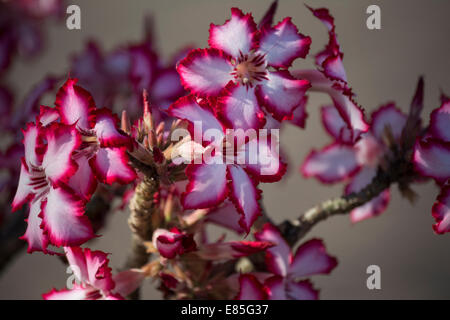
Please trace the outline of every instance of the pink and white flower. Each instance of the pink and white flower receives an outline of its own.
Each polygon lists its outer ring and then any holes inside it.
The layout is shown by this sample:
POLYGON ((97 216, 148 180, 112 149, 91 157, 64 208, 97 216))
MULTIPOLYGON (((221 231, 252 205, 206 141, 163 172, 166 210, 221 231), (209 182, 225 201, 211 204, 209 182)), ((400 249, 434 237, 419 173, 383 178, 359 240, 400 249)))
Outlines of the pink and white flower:
POLYGON ((413 163, 416 171, 421 175, 425 177, 434 179, 441 189, 441 193, 437 198, 437 200, 432 209, 432 214, 437 223, 433 227, 434 231, 439 234, 450 232, 450 211, 449 207, 450 203, 449 189, 448 185, 450 180, 450 131, 448 128, 450 109, 450 99, 444 95, 441 96, 441 106, 433 111, 430 116, 430 123, 428 129, 422 137, 418 138, 414 146, 413 163))
POLYGON ((137 269, 133 269, 124 271, 112 276, 111 269, 108 265, 109 261, 107 254, 101 251, 92 251, 88 248, 72 247, 66 247, 65 252, 69 265, 75 277, 75 282, 71 284, 73 288, 60 290, 52 289, 50 292, 43 294, 44 300, 122 300, 127 295, 135 290, 141 283, 145 276, 143 272, 137 269))
POLYGON ((28 252, 39 250, 47 253, 48 244, 59 246, 77 246, 94 237, 91 225, 84 213, 85 204, 90 198, 97 186, 97 180, 110 184, 114 182, 129 183, 137 176, 128 163, 126 149, 130 144, 130 138, 119 132, 117 128, 118 119, 105 109, 96 109, 93 99, 87 91, 75 85, 76 80, 70 78, 59 91, 55 102, 56 108, 42 106, 36 120, 37 124, 28 124, 24 134, 25 157, 23 158, 18 188, 12 204, 13 212, 29 201, 30 207, 27 231, 23 237, 29 244, 28 252))
POLYGON ((279 155, 271 140, 277 137, 258 135, 246 139, 244 130, 226 130, 224 125, 216 118, 211 108, 206 104, 199 105, 198 100, 191 95, 180 99, 169 108, 169 115, 188 121, 191 125, 191 137, 193 141, 196 135, 192 128, 196 123, 201 123, 202 129, 199 134, 202 141, 196 143, 206 144, 205 148, 202 148, 201 161, 188 164, 186 174, 189 180, 186 190, 182 195, 181 201, 185 209, 197 209, 214 207, 220 204, 228 197, 234 204, 238 212, 242 214, 239 224, 248 232, 252 224, 260 214, 261 209, 258 203, 261 191, 257 187, 258 182, 272 182, 280 180, 287 168, 281 161, 279 155), (214 135, 210 135, 213 131, 214 135))
MULTIPOLYGON (((346 194, 359 192, 369 184, 377 174, 377 170, 392 156, 392 147, 407 153, 411 151, 412 144, 408 142, 411 135, 415 140, 415 135, 421 130, 420 113, 423 107, 423 79, 420 77, 410 108, 410 112, 408 116, 396 107, 394 103, 389 103, 379 108, 372 113, 368 131, 361 134, 357 142, 352 145, 347 144, 342 141, 342 133, 347 125, 336 107, 330 106, 325 106, 321 108, 322 122, 325 129, 334 140, 331 144, 318 151, 312 150, 301 167, 302 174, 306 177, 314 177, 325 183, 334 183, 340 181, 349 182, 344 190, 346 194)), ((386 208, 390 199, 390 194, 388 189, 367 203, 351 211, 351 222, 357 222, 381 214, 386 208)))
MULTIPOLYGON (((305 160, 301 168, 302 174, 306 177, 314 177, 325 183, 333 183, 341 181, 349 182, 344 190, 346 194, 360 191, 369 184, 376 175, 378 168, 390 151, 386 142, 386 130, 388 130, 396 142, 400 145, 403 128, 405 127, 407 116, 392 103, 388 103, 373 112, 369 131, 364 134, 353 146, 335 142, 318 151, 312 150, 305 160)), ((390 196, 389 190, 385 190, 381 194, 365 204, 351 211, 351 222, 357 222, 381 214, 386 208, 389 202, 390 196)), ((337 111, 333 106, 326 106, 321 109, 323 125, 331 136, 338 141, 340 129, 344 126, 344 122, 337 111)))
POLYGON ((82 138, 82 145, 73 155, 80 168, 68 184, 88 200, 95 188, 96 179, 102 183, 111 184, 115 182, 126 184, 136 180, 136 173, 128 163, 126 151, 131 145, 131 138, 119 132, 118 125, 119 119, 107 109, 96 109, 95 103, 89 92, 76 85, 77 79, 68 79, 61 89, 57 93, 55 104, 61 118, 62 123, 75 126, 82 138))
POLYGON ((284 300, 288 299, 299 300, 314 300, 318 298, 318 292, 309 280, 304 278, 314 275, 323 274, 328 274, 337 266, 337 259, 327 254, 323 241, 316 239, 310 240, 301 245, 294 255, 289 246, 275 227, 269 224, 265 224, 261 231, 255 234, 255 238, 260 241, 266 241, 276 244, 272 247, 267 249, 266 254, 266 264, 268 271, 272 274, 242 275, 239 280, 240 286, 239 299, 261 299, 265 297, 275 300, 284 300))
POLYGON ((420 139, 416 142, 414 154, 414 164, 417 171, 423 176, 432 178, 440 184, 444 184, 450 177, 450 131, 448 128, 450 109, 450 100, 447 96, 442 96, 442 101, 441 106, 433 111, 430 116, 430 124, 427 133, 420 139))
POLYGON ((21 170, 18 188, 12 204, 13 211, 18 210, 24 203, 29 202, 28 227, 23 237, 28 243, 28 252, 38 251, 48 252, 47 247, 49 243, 58 246, 78 245, 94 237, 91 225, 87 217, 83 216, 85 203, 81 197, 77 196, 67 184, 78 168, 77 163, 72 160, 72 154, 81 145, 81 138, 74 126, 54 123, 50 127, 43 128, 30 123, 23 132, 24 136, 25 156, 22 160, 21 170))
POLYGON ((295 108, 300 105, 305 92, 309 87, 309 81, 294 79, 287 69, 291 66, 292 62, 299 57, 304 58, 308 53, 311 39, 300 34, 290 18, 286 18, 273 27, 267 24, 258 30, 251 14, 243 14, 238 8, 233 8, 231 19, 221 26, 211 24, 209 42, 210 48, 193 50, 177 66, 183 86, 193 94, 205 98, 217 98, 217 112, 225 126, 232 128, 261 128, 264 124, 264 113, 261 108, 262 106, 278 120, 291 117, 295 108))

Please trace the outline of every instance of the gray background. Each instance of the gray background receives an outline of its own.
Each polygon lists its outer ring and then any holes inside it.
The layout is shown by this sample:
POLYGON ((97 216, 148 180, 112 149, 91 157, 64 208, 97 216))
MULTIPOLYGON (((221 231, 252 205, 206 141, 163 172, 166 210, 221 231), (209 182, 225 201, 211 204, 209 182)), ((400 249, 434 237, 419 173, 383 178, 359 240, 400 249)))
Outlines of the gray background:
MULTIPOLYGON (((378 218, 352 225, 348 216, 333 217, 315 228, 308 237, 323 237, 330 252, 337 256, 340 263, 330 276, 317 276, 313 280, 323 299, 448 299, 450 278, 450 236, 436 236, 432 230, 431 207, 438 192, 437 188, 431 182, 413 187, 420 197, 414 205, 401 198, 396 188, 392 188, 392 200, 387 211, 378 218), (369 291, 366 287, 366 267, 371 264, 380 265, 382 274, 382 290, 369 291)), ((358 95, 357 100, 369 111, 390 100, 395 100, 403 110, 407 110, 419 75, 425 75, 425 115, 438 106, 440 88, 450 94, 450 71, 448 59, 450 50, 448 14, 450 10, 450 2, 442 0, 422 1, 338 1, 304 1, 314 7, 328 6, 336 19, 338 36, 345 54, 344 61, 350 84, 358 95), (365 25, 367 5, 379 4, 382 12, 382 30, 369 31, 365 25)), ((201 47, 207 46, 208 30, 210 22, 220 24, 230 17, 230 7, 237 6, 244 11, 251 11, 256 19, 260 19, 271 0, 224 1, 196 0, 173 1, 169 0, 125 1, 74 1, 80 6, 82 13, 82 31, 68 31, 62 23, 49 25, 48 51, 36 61, 29 63, 15 63, 8 77, 10 83, 24 92, 47 73, 61 73, 68 69, 68 54, 82 50, 84 42, 90 38, 100 39, 106 49, 130 41, 141 39, 144 13, 153 13, 156 19, 156 32, 161 53, 167 55, 174 53, 176 49, 191 43, 201 47)), ((289 158, 290 173, 282 182, 262 185, 265 206, 276 222, 295 217, 313 205, 342 192, 342 186, 326 187, 315 181, 303 179, 298 172, 299 165, 312 147, 318 148, 328 143, 329 139, 320 124, 318 114, 319 106, 329 102, 328 97, 311 93, 307 129, 289 128, 282 133, 282 145, 289 158)), ((11 264, 0 280, 0 299, 38 299, 42 293, 51 289, 64 287, 66 277, 65 268, 58 259, 38 253, 30 254, 23 253, 11 264)), ((280 0, 276 21, 290 15, 301 32, 313 38, 311 53, 315 53, 325 45, 327 36, 324 26, 303 6, 303 1, 280 0)), ((102 230, 103 237, 92 244, 93 248, 111 252, 112 267, 123 265, 129 242, 129 231, 126 224, 127 212, 118 212, 109 219, 108 228, 102 230)), ((160 298, 149 281, 144 288, 144 298, 160 298)), ((312 63, 310 59, 297 63, 296 67, 310 67, 312 63)))

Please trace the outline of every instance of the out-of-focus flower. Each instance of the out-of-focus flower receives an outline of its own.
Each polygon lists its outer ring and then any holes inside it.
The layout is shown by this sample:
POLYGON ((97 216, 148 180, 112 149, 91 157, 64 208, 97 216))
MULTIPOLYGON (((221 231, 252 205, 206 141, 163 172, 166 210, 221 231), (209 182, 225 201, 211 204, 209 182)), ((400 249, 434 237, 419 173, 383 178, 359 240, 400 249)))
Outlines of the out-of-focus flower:
MULTIPOLYGON (((383 168, 388 161, 394 157, 394 148, 399 152, 403 149, 407 126, 408 116, 396 107, 394 103, 388 103, 375 110, 372 114, 368 132, 362 133, 359 140, 354 145, 348 145, 341 142, 339 134, 346 125, 334 106, 326 106, 321 108, 322 122, 324 127, 334 140, 331 144, 318 151, 312 150, 305 160, 301 168, 302 174, 306 177, 314 177, 325 183, 333 183, 341 181, 349 182, 344 190, 346 194, 358 192, 371 183, 380 167, 383 168)), ((352 210, 351 215, 352 222, 357 222, 381 214, 386 208, 390 199, 389 188, 370 201, 363 205, 352 210)), ((420 79, 414 96, 423 95, 423 83, 420 79)), ((416 105, 413 98, 412 106, 416 105)))
POLYGON ((450 131, 449 127, 450 103, 450 98, 442 94, 441 101, 441 106, 431 113, 429 126, 425 133, 417 140, 414 147, 413 162, 416 170, 420 175, 433 179, 441 189, 441 191, 432 209, 432 214, 437 223, 433 227, 434 231, 439 234, 450 232, 450 194, 449 190, 450 168, 450 131))
POLYGON ((43 46, 44 38, 41 24, 46 18, 59 16, 62 12, 63 1, 59 0, 13 0, 15 1, 8 0, 0 2, 0 75, 7 70, 17 53, 23 56, 31 57, 39 53, 43 46))

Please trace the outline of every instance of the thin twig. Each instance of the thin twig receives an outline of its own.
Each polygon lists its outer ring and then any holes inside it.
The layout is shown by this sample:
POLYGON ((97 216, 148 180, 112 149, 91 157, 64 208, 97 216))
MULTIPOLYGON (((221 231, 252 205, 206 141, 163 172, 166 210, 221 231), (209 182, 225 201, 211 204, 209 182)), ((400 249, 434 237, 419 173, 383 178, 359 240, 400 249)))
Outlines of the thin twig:
POLYGON ((404 159, 400 159, 390 163, 387 170, 384 170, 380 167, 372 182, 360 191, 326 201, 308 210, 298 218, 290 221, 286 220, 278 226, 279 229, 288 243, 292 246, 306 235, 315 225, 331 216, 341 214, 346 214, 355 208, 360 206, 368 202, 390 187, 390 185, 397 182, 401 185, 407 185, 415 176, 413 169, 410 163, 404 159))

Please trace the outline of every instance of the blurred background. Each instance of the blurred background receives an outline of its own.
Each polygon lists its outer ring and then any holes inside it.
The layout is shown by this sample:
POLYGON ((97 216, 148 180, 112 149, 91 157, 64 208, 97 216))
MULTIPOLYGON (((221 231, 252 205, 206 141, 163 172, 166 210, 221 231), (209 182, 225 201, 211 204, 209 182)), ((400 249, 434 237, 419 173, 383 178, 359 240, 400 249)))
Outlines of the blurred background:
MULTIPOLYGON (((425 0, 370 1, 362 0, 318 1, 280 0, 275 21, 291 16, 299 31, 312 37, 311 54, 321 50, 328 40, 326 29, 305 7, 304 3, 316 8, 327 7, 335 18, 339 40, 344 54, 344 63, 350 84, 357 95, 356 99, 366 110, 367 115, 376 107, 389 101, 395 101, 400 108, 407 112, 419 75, 425 76, 425 96, 424 121, 428 122, 427 114, 439 105, 440 90, 450 95, 449 31, 450 2, 439 0, 425 0), (366 9, 372 3, 381 7, 381 30, 367 30, 366 25, 366 9)), ((450 239, 449 235, 437 236, 432 229, 431 207, 438 193, 438 188, 430 182, 413 186, 419 197, 414 205, 402 198, 396 187, 392 187, 392 200, 387 211, 377 218, 352 225, 348 216, 333 217, 315 227, 306 238, 318 237, 323 238, 330 253, 338 257, 339 265, 329 276, 317 276, 312 279, 316 287, 321 289, 321 299, 450 299, 450 239), (381 267, 381 290, 368 290, 366 286, 366 267, 373 264, 381 267)), ((71 55, 81 52, 88 40, 94 39, 106 50, 142 39, 145 14, 153 15, 157 49, 161 55, 168 57, 184 46, 207 47, 209 23, 222 24, 230 15, 230 7, 237 6, 245 12, 252 12, 256 22, 260 19, 272 0, 219 1, 203 0, 163 0, 86 0, 70 2, 81 7, 81 30, 67 30, 64 19, 47 21, 41 26, 47 35, 45 50, 30 61, 16 59, 2 81, 17 92, 19 99, 47 74, 67 74, 71 55)), ((299 172, 299 166, 311 148, 319 148, 328 143, 329 139, 321 125, 318 112, 321 105, 329 103, 328 96, 311 93, 308 108, 309 116, 305 130, 288 126, 282 133, 282 147, 288 158, 289 173, 281 182, 261 185, 267 211, 276 222, 297 217, 311 206, 342 193, 343 185, 325 186, 312 179, 304 179, 299 172)), ((66 269, 59 259, 39 253, 27 254, 23 249, 0 275, 0 299, 40 299, 43 292, 64 287, 67 278, 66 269)), ((105 228, 101 230, 102 237, 91 244, 93 248, 112 253, 110 257, 112 269, 123 266, 129 245, 130 232, 126 221, 128 216, 126 211, 111 214, 105 228)), ((143 288, 143 297, 151 299, 161 298, 149 281, 143 288)), ((312 54, 307 59, 296 63, 295 67, 304 68, 313 67, 312 54)), ((52 105, 55 96, 49 95, 44 102, 52 105)))

